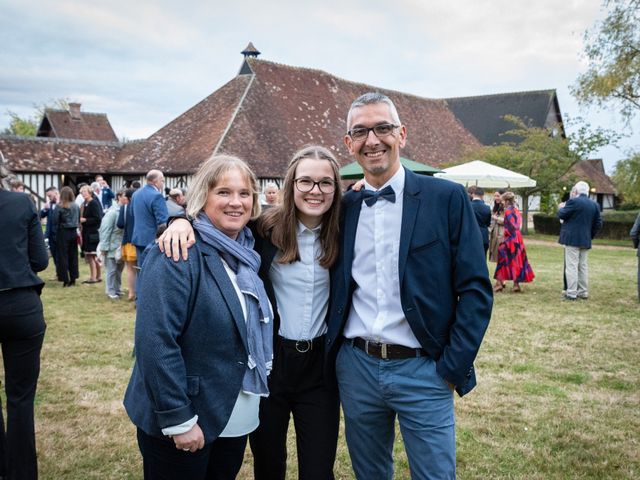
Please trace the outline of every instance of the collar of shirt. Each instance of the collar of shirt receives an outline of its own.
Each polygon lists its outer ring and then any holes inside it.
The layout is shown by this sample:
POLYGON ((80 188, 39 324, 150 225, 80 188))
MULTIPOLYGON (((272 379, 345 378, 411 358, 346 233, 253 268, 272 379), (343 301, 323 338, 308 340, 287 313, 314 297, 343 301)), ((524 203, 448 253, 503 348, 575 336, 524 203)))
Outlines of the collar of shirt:
POLYGON ((317 237, 319 236, 321 229, 321 224, 316 227, 312 228, 309 228, 302 223, 302 222, 298 221, 297 228, 297 234, 298 236, 302 234, 306 231, 312 233, 317 237))
POLYGON ((365 189, 376 191, 381 190, 387 186, 387 185, 391 185, 395 193, 397 198, 403 194, 404 187, 405 181, 405 171, 402 165, 398 170, 387 182, 377 189, 370 184, 365 179, 364 186, 365 189))

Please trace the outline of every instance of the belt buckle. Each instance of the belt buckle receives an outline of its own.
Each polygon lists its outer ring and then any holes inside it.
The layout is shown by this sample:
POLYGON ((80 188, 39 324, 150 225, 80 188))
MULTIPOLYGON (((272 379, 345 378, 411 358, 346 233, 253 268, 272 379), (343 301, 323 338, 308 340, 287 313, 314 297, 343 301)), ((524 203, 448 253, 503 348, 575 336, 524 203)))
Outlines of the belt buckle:
POLYGON ((296 351, 300 353, 305 353, 311 350, 312 348, 312 342, 309 340, 296 340, 295 347, 296 351), (301 343, 302 347, 299 347, 301 343))
POLYGON ((369 345, 372 344, 376 346, 380 346, 380 358, 384 359, 388 359, 387 348, 387 344, 385 343, 374 342, 367 340, 365 340, 365 353, 366 353, 371 356, 376 356, 369 352, 369 345))

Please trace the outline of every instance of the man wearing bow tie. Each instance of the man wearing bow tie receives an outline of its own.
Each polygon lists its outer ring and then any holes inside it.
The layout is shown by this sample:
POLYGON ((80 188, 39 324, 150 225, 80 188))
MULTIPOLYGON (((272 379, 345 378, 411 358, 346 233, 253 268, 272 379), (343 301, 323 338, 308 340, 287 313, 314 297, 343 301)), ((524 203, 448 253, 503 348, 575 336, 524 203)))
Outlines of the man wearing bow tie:
POLYGON ((491 315, 492 293, 480 234, 470 202, 462 186, 448 181, 416 175, 400 165, 400 150, 405 144, 407 133, 391 100, 380 93, 368 93, 354 101, 348 114, 345 144, 365 172, 365 190, 344 195, 340 258, 332 274, 332 299, 327 336, 327 376, 337 380, 345 418, 346 438, 357 479, 392 479, 395 418, 399 421, 413 479, 455 478, 455 436, 453 389, 462 397, 476 385, 473 364, 491 315))

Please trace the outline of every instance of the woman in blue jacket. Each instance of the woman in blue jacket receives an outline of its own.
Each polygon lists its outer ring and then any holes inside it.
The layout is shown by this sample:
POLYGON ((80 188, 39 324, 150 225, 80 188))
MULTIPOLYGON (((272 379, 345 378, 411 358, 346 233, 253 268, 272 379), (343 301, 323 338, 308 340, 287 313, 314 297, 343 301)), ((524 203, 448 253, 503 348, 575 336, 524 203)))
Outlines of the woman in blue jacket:
POLYGON ((268 394, 267 379, 272 359, 272 315, 264 287, 258 276, 259 257, 253 249, 253 236, 245 224, 260 212, 256 179, 246 164, 236 157, 214 156, 199 168, 189 192, 189 214, 193 216, 198 243, 187 261, 177 263, 167 258, 156 248, 149 251, 139 282, 135 343, 136 361, 124 401, 128 415, 136 426, 145 479, 234 479, 241 467, 248 434, 257 427, 260 398, 268 394))

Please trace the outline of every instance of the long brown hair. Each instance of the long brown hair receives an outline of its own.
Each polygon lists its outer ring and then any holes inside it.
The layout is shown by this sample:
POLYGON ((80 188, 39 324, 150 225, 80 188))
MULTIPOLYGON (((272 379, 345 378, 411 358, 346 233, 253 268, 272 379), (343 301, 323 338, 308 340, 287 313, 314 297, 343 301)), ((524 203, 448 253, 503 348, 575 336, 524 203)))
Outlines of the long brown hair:
POLYGON ((64 208, 69 208, 69 205, 75 201, 75 196, 72 189, 68 186, 64 186, 60 191, 60 206, 64 208))
POLYGON ((339 212, 342 195, 339 172, 339 165, 333 154, 327 149, 321 146, 312 145, 303 148, 295 153, 289 164, 282 189, 283 197, 283 203, 270 209, 260 218, 258 225, 258 232, 264 237, 269 237, 271 241, 282 253, 278 263, 293 263, 300 260, 297 238, 297 210, 294 199, 294 181, 298 164, 305 159, 328 161, 331 165, 336 186, 331 207, 322 215, 320 238, 322 253, 318 263, 324 268, 330 268, 335 262, 338 256, 339 212))
MULTIPOLYGON (((502 202, 502 197, 500 202, 495 202, 494 200, 494 205, 492 211, 493 214, 499 214, 503 213, 504 209, 504 205, 502 202)), ((496 192, 500 194, 500 198, 506 191, 506 190, 502 188, 496 190, 496 192)))

